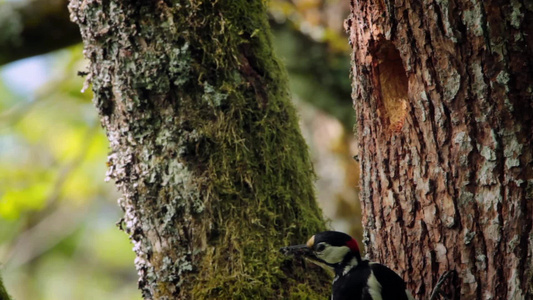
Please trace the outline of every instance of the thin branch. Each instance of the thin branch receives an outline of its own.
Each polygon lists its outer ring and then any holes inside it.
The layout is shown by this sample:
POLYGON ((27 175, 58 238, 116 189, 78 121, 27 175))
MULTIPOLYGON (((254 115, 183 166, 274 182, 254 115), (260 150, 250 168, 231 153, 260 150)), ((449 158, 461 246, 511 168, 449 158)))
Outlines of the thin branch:
POLYGON ((68 9, 67 8, 68 0, 30 0, 25 2, 4 3, 0 5, 0 65, 31 56, 42 54, 81 42, 81 39, 78 27, 70 21, 68 9))

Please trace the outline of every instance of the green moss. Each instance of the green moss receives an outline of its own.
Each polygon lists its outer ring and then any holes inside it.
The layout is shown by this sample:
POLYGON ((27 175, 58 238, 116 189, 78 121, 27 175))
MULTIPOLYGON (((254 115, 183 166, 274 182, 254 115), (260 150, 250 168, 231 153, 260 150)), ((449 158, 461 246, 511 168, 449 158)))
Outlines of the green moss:
POLYGON ((96 7, 104 13, 88 12, 88 16, 102 26, 103 36, 87 35, 96 40, 94 46, 86 46, 89 57, 107 58, 93 65, 93 81, 97 105, 108 128, 113 150, 120 154, 110 156, 111 171, 125 195, 121 205, 125 208, 127 229, 132 235, 138 257, 136 261, 137 269, 144 275, 141 287, 144 293, 154 298, 170 294, 195 299, 324 299, 329 293, 329 278, 323 272, 312 269, 304 270, 302 266, 283 257, 279 252, 280 247, 305 241, 313 234, 324 229, 321 213, 315 201, 313 186, 314 174, 306 145, 300 133, 295 111, 290 103, 286 72, 273 54, 264 1, 173 1, 172 6, 163 1, 144 4, 111 4, 107 7, 96 7), (158 237, 153 239, 146 228, 158 224, 158 237), (170 254, 161 250, 163 246, 171 248, 170 254))
POLYGON ((208 32, 212 36, 199 40, 207 42, 200 46, 210 53, 215 53, 210 62, 204 60, 202 66, 215 66, 217 76, 207 76, 200 67, 198 76, 205 78, 204 88, 209 99, 208 105, 216 104, 216 110, 204 109, 191 111, 191 121, 211 119, 215 121, 196 124, 205 139, 200 155, 205 157, 207 168, 202 168, 203 187, 212 198, 207 201, 216 204, 214 226, 218 232, 211 236, 210 247, 201 263, 196 279, 200 281, 194 288, 192 292, 195 299, 323 299, 329 292, 329 283, 324 283, 326 277, 314 274, 304 279, 305 285, 290 277, 304 270, 300 269, 289 275, 280 269, 285 259, 278 253, 281 246, 303 242, 312 234, 324 228, 321 214, 314 201, 313 181, 314 175, 304 141, 298 129, 296 114, 288 99, 287 77, 279 62, 274 57, 263 4, 258 2, 252 5, 239 1, 225 1, 215 8, 225 16, 221 24, 212 24, 208 30, 202 28, 197 34, 208 32), (239 70, 244 79, 235 75, 235 70, 239 70), (215 94, 216 90, 228 92, 215 94), (225 51, 220 53, 221 45, 225 51), (216 31, 224 27, 225 31, 216 31))

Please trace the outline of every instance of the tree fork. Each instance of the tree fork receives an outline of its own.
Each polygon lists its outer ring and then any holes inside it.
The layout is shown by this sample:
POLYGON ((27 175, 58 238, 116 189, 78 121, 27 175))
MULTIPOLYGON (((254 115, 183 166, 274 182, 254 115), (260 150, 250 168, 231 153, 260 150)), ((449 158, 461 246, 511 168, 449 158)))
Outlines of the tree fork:
POLYGON ((137 257, 135 262, 139 275, 139 285, 145 299, 320 299, 329 293, 322 273, 306 272, 286 261, 277 253, 280 246, 302 241, 324 227, 320 211, 315 203, 313 187, 314 176, 306 145, 300 133, 295 112, 290 103, 285 72, 273 54, 264 1, 116 1, 70 0, 71 20, 80 26, 85 46, 85 55, 90 60, 89 77, 95 95, 94 100, 110 143, 109 174, 123 195, 118 202, 125 212, 122 228, 130 235, 137 257))

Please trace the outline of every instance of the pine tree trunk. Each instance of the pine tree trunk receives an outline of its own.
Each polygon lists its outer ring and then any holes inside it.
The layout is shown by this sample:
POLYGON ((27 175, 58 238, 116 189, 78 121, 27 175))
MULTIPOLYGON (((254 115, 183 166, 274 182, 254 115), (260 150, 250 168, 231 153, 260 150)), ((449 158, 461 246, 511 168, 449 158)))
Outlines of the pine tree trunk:
POLYGON ((353 96, 358 119, 358 134, 360 141, 362 204, 366 231, 365 242, 370 257, 391 266, 403 276, 418 299, 427 299, 439 276, 449 269, 457 272, 452 281, 445 283, 445 290, 455 299, 533 299, 533 95, 533 6, 531 1, 361 1, 353 0, 352 13, 346 24, 353 47, 353 96))
POLYGON ((285 72, 273 55, 263 1, 114 1, 72 0, 69 6, 72 19, 80 26, 85 46, 85 55, 90 60, 89 77, 95 95, 94 99, 110 142, 109 174, 123 194, 119 203, 126 213, 121 226, 131 237, 137 257, 135 263, 139 276, 139 286, 145 299, 270 299, 291 298, 320 299, 328 293, 328 285, 317 281, 325 279, 311 270, 304 271, 283 261, 278 251, 281 246, 304 241, 313 233, 324 228, 314 197, 312 167, 287 90, 285 72))

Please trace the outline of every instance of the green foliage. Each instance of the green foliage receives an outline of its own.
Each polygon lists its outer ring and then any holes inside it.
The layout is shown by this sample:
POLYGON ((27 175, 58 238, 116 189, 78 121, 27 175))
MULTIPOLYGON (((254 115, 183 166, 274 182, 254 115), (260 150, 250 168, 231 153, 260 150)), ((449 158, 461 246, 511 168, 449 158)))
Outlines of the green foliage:
POLYGON ((317 43, 288 25, 274 27, 277 48, 285 63, 290 74, 290 88, 301 99, 326 112, 341 121, 347 130, 351 130, 355 122, 355 115, 352 107, 349 62, 349 53, 332 51, 329 43, 317 43), (301 53, 307 53, 303 57, 301 53))
POLYGON ((120 217, 113 186, 104 182, 108 142, 100 126, 96 112, 91 101, 92 93, 80 94, 84 79, 75 75, 78 70, 84 70, 84 63, 81 59, 81 45, 54 54, 45 59, 49 74, 48 81, 29 98, 18 95, 0 79, 0 262, 5 270, 4 277, 11 293, 17 300, 34 299, 135 299, 139 296, 135 286, 134 254, 126 235, 117 230, 114 224, 120 217))
POLYGON ((4 286, 2 277, 0 277, 0 300, 10 300, 11 298, 6 289, 4 286))
MULTIPOLYGON (((2 155, 5 159, 0 160, 0 217, 12 220, 18 219, 23 212, 40 210, 44 208, 57 191, 56 184, 64 182, 63 174, 69 166, 86 157, 87 144, 97 143, 100 138, 100 143, 104 142, 104 137, 91 128, 96 126, 97 120, 94 115, 90 118, 84 120, 79 117, 84 114, 90 115, 91 107, 87 97, 78 93, 76 97, 65 94, 63 89, 68 85, 80 85, 80 80, 74 81, 70 80, 62 81, 59 77, 56 82, 50 82, 45 90, 40 91, 38 99, 22 104, 12 101, 17 98, 6 90, 0 105, 5 107, 7 112, 0 117, 0 122, 4 129, 1 137, 7 146, 3 150, 2 155)), ((84 160, 86 164, 91 164, 101 172, 106 169, 98 168, 97 161, 105 157, 105 148, 97 149, 93 147, 92 161, 84 160)), ((76 199, 76 191, 69 195, 76 199)), ((77 61, 77 57, 71 57, 72 61, 77 61)), ((19 103, 25 101, 19 98, 19 103)), ((66 53, 62 54, 68 57, 66 53)))

